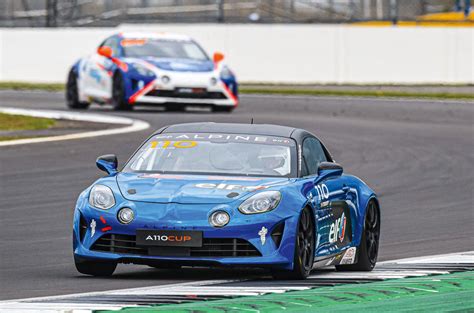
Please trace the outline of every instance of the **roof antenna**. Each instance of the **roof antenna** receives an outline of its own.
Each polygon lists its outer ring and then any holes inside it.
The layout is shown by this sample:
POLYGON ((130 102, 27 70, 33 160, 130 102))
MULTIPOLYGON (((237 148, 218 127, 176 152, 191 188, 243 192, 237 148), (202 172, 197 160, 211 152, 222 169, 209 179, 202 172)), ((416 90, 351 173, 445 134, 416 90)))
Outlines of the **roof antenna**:
POLYGON ((251 120, 251 124, 254 124, 254 118, 252 116, 251 120))

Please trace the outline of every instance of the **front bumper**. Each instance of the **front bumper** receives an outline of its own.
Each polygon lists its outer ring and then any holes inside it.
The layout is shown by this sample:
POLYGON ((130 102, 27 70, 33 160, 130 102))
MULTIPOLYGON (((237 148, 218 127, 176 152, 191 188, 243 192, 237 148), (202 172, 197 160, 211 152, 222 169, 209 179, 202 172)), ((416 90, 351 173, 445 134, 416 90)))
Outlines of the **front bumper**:
POLYGON ((223 228, 214 228, 208 224, 208 213, 213 211, 212 205, 147 204, 134 202, 128 204, 136 213, 136 218, 130 225, 121 225, 116 218, 117 210, 113 208, 107 211, 98 210, 90 207, 86 204, 83 208, 76 208, 74 219, 74 255, 76 259, 104 261, 112 261, 120 263, 152 264, 163 263, 169 263, 187 265, 210 265, 272 267, 284 269, 292 269, 294 252, 295 234, 298 216, 286 215, 275 210, 271 212, 252 216, 248 216, 228 210, 231 217, 231 222, 223 228), (205 256, 182 256, 170 254, 164 255, 151 255, 147 253, 148 247, 138 247, 132 243, 130 245, 138 248, 129 250, 109 249, 97 250, 97 245, 104 238, 108 238, 112 235, 122 238, 134 238, 137 229, 152 229, 185 230, 203 231, 203 240, 213 241, 218 240, 226 241, 237 240, 250 244, 258 253, 247 256, 224 256, 218 251, 212 256, 212 252, 205 256), (278 243, 272 236, 279 229, 283 230, 278 243), (259 232, 263 227, 268 231, 263 242, 259 232))

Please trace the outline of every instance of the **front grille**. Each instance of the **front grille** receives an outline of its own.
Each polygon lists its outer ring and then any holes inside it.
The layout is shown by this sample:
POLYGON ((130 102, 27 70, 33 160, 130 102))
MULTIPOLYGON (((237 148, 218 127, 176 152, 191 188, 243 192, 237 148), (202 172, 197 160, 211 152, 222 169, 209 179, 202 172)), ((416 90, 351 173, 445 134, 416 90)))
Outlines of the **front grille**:
POLYGON ((181 93, 176 90, 152 90, 145 95, 147 96, 158 97, 179 98, 202 99, 226 99, 226 96, 221 92, 210 92, 208 91, 196 93, 181 93))
MULTIPOLYGON (((245 240, 234 238, 203 238, 203 247, 181 248, 172 247, 177 254, 177 256, 204 257, 254 257, 261 256, 261 254, 252 244, 245 240)), ((150 254, 148 248, 140 246, 136 246, 136 237, 132 235, 105 234, 95 242, 91 248, 91 250, 125 254, 144 255, 156 255, 154 254, 150 254)), ((166 247, 160 247, 160 249, 166 250, 166 247)), ((167 253, 166 256, 172 256, 172 254, 167 253)))

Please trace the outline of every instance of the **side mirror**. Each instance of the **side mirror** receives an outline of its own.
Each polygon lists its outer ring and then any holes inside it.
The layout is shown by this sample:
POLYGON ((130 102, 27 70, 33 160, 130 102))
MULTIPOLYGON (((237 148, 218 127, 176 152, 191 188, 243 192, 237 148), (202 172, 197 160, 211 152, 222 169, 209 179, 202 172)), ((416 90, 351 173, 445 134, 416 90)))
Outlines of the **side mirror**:
POLYGON ((213 56, 213 61, 216 65, 217 64, 223 60, 224 58, 224 54, 219 52, 215 52, 213 56))
POLYGON ((104 155, 97 158, 96 163, 97 167, 101 170, 109 174, 113 174, 117 172, 118 162, 117 158, 114 154, 110 154, 108 155, 104 155))
POLYGON ((333 173, 336 175, 341 175, 343 171, 343 167, 340 164, 332 162, 321 162, 318 167, 318 175, 324 175, 327 173, 333 173))
POLYGON ((98 54, 107 58, 111 58, 113 54, 113 52, 111 48, 107 46, 102 46, 98 48, 97 52, 98 54))

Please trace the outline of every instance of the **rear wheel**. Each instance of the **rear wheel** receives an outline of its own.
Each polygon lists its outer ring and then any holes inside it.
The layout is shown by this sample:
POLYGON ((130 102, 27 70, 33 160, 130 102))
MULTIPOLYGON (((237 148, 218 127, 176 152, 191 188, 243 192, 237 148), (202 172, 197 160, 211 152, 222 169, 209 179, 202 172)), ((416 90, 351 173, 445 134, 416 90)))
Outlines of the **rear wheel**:
POLYGON ((132 110, 133 106, 128 103, 128 99, 126 99, 125 94, 125 87, 124 80, 122 74, 118 72, 113 76, 112 97, 112 104, 115 110, 132 110))
POLYGON ((97 276, 111 276, 117 267, 117 263, 113 262, 102 262, 90 261, 80 260, 75 257, 75 264, 76 268, 80 273, 88 275, 97 276))
POLYGON ((66 98, 67 106, 72 109, 87 109, 91 103, 80 101, 79 100, 78 88, 77 81, 77 74, 73 71, 75 70, 71 69, 68 75, 68 79, 66 85, 66 98))
POLYGON ((335 268, 340 271, 372 271, 376 264, 378 255, 379 240, 380 234, 380 216, 378 207, 375 201, 370 201, 367 207, 363 233, 362 232, 361 242, 358 248, 358 252, 357 263, 349 265, 339 265, 335 268))
POLYGON ((297 231, 297 235, 295 245, 294 262, 294 266, 293 270, 274 270, 271 275, 276 279, 290 279, 294 280, 299 279, 304 279, 308 277, 312 269, 314 260, 315 238, 315 231, 310 209, 306 208, 302 211, 299 219, 297 231))
POLYGON ((228 106, 214 105, 212 107, 212 111, 214 112, 227 113, 231 113, 234 109, 236 107, 232 106, 228 106))

